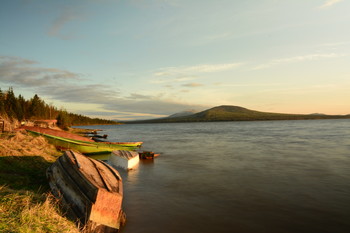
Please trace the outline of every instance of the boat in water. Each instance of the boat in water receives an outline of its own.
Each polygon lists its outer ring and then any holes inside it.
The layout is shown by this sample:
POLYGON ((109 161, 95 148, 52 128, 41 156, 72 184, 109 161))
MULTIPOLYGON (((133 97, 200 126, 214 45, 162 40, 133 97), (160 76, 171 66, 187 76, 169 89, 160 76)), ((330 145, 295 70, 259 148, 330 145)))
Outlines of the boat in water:
POLYGON ((151 151, 141 151, 143 152, 139 152, 139 158, 144 160, 145 159, 149 160, 153 160, 154 158, 159 156, 161 154, 157 154, 151 151))
POLYGON ((101 154, 110 153, 116 150, 122 150, 133 151, 139 148, 142 144, 142 142, 96 142, 90 139, 77 135, 57 130, 50 129, 46 128, 25 126, 21 128, 35 135, 45 136, 50 143, 54 145, 58 148, 64 150, 73 150, 78 151, 84 154, 89 155, 101 154))
POLYGON ((129 170, 135 168, 139 163, 139 153, 134 151, 127 151, 119 150, 117 151, 113 151, 110 156, 108 161, 109 163, 110 164, 116 167, 120 167, 126 170, 129 170))
POLYGON ((67 214, 73 220, 77 221, 82 228, 87 232, 117 232, 126 221, 125 213, 122 210, 123 190, 122 179, 117 171, 112 167, 101 161, 89 158, 79 153, 71 151, 66 151, 61 157, 47 169, 47 175, 51 189, 54 195, 60 199, 67 214))

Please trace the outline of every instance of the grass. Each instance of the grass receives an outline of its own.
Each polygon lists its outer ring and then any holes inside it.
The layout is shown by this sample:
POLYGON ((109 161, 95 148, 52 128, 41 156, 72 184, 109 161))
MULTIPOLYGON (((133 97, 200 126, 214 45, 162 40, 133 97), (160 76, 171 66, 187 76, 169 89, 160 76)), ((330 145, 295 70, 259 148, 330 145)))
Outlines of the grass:
POLYGON ((46 170, 58 157, 61 153, 59 152, 42 137, 33 137, 23 132, 15 132, 17 133, 5 134, 0 135, 0 232, 36 232, 40 233, 49 232, 79 232, 74 223, 64 218, 58 207, 57 200, 50 194, 47 180, 45 174, 46 170))
POLYGON ((55 198, 48 194, 22 190, 21 191, 10 189, 5 186, 0 186, 0 232, 43 232, 79 232, 74 223, 62 217, 55 198))

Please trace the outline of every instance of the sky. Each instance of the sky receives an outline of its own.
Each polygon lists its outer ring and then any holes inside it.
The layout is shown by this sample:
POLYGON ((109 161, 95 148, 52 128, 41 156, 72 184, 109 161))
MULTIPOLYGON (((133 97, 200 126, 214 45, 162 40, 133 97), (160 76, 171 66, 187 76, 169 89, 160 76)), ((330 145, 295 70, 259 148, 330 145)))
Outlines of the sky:
POLYGON ((22 94, 27 100, 37 94, 47 103, 74 113, 100 118, 126 120, 158 118, 186 110, 202 110, 221 105, 233 105, 266 112, 309 114, 313 113, 336 114, 350 114, 350 1, 344 0, 144 0, 2 0, 0 10, 0 88, 5 91, 12 86, 16 95, 22 94))

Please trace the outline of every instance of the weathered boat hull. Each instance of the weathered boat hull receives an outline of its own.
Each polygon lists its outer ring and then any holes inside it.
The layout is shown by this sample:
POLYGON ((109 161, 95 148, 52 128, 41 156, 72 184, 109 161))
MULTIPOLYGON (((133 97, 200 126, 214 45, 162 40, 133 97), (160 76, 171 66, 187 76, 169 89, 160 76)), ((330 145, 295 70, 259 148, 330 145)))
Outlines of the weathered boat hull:
POLYGON ((78 221, 80 225, 92 232, 117 232, 125 221, 125 215, 122 210, 123 189, 122 180, 119 174, 114 168, 103 162, 89 158, 79 153, 71 151, 66 151, 57 161, 48 168, 47 175, 51 189, 54 195, 60 198, 64 207, 68 212, 70 217, 78 221))

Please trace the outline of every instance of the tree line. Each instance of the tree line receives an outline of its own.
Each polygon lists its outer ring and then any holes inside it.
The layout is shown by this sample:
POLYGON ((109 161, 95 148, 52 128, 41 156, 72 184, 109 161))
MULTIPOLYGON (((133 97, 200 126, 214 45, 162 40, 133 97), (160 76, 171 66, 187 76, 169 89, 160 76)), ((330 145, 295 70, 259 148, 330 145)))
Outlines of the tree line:
POLYGON ((10 119, 15 119, 19 121, 32 120, 57 119, 57 124, 64 128, 73 125, 81 125, 104 124, 116 124, 116 122, 114 121, 97 118, 92 118, 78 114, 70 113, 63 109, 59 109, 51 104, 47 104, 36 93, 32 98, 27 100, 21 95, 15 96, 12 86, 6 91, 2 91, 0 87, 0 116, 6 117, 10 119))

